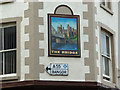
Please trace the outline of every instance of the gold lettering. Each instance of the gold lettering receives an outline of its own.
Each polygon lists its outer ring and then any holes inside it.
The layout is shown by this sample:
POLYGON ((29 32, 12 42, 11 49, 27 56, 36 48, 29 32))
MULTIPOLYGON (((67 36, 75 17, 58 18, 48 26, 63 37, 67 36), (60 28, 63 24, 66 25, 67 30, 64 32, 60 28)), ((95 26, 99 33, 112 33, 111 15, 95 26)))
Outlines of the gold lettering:
POLYGON ((75 54, 75 52, 72 53, 75 54))
POLYGON ((54 51, 54 53, 57 53, 57 51, 54 51))
POLYGON ((51 52, 54 53, 54 51, 51 52))
POLYGON ((78 52, 75 53, 78 54, 78 52))
POLYGON ((72 51, 70 51, 70 54, 72 54, 72 51))
POLYGON ((60 51, 57 52, 60 53, 60 51))
POLYGON ((67 54, 67 51, 64 52, 67 54))
POLYGON ((64 51, 61 52, 64 54, 64 51))

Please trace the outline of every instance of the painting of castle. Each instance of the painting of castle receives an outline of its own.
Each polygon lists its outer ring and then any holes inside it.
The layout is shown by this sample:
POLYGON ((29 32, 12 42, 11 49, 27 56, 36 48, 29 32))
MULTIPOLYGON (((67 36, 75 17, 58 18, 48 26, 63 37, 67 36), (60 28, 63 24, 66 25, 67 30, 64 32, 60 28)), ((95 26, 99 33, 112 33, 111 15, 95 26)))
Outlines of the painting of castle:
POLYGON ((52 49, 59 50, 77 50, 77 38, 78 40, 77 31, 77 23, 76 18, 66 18, 56 17, 52 17, 51 20, 51 34, 52 32, 51 36, 52 42, 51 41, 52 45, 52 49))
POLYGON ((77 31, 76 33, 77 30, 69 26, 69 24, 66 25, 67 29, 65 29, 61 24, 59 27, 58 26, 56 31, 52 25, 52 41, 58 43, 77 43, 77 31))

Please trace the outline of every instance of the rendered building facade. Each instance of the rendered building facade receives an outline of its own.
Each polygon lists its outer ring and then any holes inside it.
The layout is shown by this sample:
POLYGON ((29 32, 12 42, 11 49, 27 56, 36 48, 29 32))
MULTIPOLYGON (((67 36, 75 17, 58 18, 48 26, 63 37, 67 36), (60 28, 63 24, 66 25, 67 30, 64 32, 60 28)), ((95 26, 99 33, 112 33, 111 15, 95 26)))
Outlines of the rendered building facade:
POLYGON ((70 2, 66 0, 64 2, 56 0, 56 2, 51 0, 50 2, 46 1, 12 0, 2 0, 0 3, 0 12, 2 12, 0 15, 0 69, 1 87, 3 90, 16 89, 14 90, 28 89, 32 90, 47 89, 57 89, 55 90, 63 89, 61 90, 67 89, 71 89, 91 90, 116 89, 116 90, 120 88, 119 79, 119 72, 118 61, 119 63, 118 54, 118 2, 112 2, 115 0, 110 0, 110 3, 106 0, 101 1, 97 1, 92 0, 92 1, 81 0, 70 2), (52 17, 49 16, 52 15, 52 17))

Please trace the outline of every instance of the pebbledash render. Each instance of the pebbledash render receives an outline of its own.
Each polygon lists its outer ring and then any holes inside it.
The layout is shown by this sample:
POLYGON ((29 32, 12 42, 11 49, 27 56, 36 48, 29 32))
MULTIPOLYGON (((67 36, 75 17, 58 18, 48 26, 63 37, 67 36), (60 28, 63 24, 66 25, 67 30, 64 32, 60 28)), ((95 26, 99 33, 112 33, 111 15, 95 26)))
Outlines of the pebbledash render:
POLYGON ((0 0, 0 80, 1 78, 0 85, 3 90, 10 90, 8 89, 17 90, 21 90, 28 89, 32 90, 47 89, 51 89, 62 90, 66 89, 97 90, 102 90, 106 89, 111 90, 111 89, 116 90, 120 88, 120 69, 118 65, 118 19, 118 1, 110 0, 97 0, 99 1, 93 0, 75 0, 77 1, 71 0, 72 1, 64 0, 61 1, 55 0, 46 1, 42 0, 0 0), (66 25, 61 25, 60 21, 56 21, 53 21, 53 17, 61 20, 61 22, 66 23, 66 25), (75 50, 69 48, 69 46, 75 44, 75 50), (54 40, 55 42, 56 47, 61 49, 54 49, 53 44, 54 40), (64 49, 61 48, 63 44, 68 46, 64 48, 64 49), (58 27, 58 30, 55 29, 55 26, 58 27), (70 22, 65 21, 67 20, 71 21, 70 22), (69 28, 66 28, 68 24, 69 28), (74 19, 74 23, 72 22, 74 19), (56 25, 59 24, 59 26, 56 25))

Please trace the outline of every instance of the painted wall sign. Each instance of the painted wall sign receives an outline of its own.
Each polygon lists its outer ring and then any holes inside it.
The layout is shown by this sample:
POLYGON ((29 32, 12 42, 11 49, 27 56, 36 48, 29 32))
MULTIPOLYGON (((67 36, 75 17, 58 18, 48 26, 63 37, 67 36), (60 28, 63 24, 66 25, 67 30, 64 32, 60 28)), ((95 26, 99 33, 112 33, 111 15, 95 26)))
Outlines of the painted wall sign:
POLYGON ((80 35, 79 24, 80 26, 79 21, 79 16, 77 15, 64 15, 52 14, 48 14, 49 20, 49 35, 48 33, 49 37, 49 56, 76 56, 80 57, 80 35))
POLYGON ((46 66, 46 70, 48 74, 53 75, 67 76, 68 74, 68 64, 56 63, 51 63, 47 68, 46 66))

